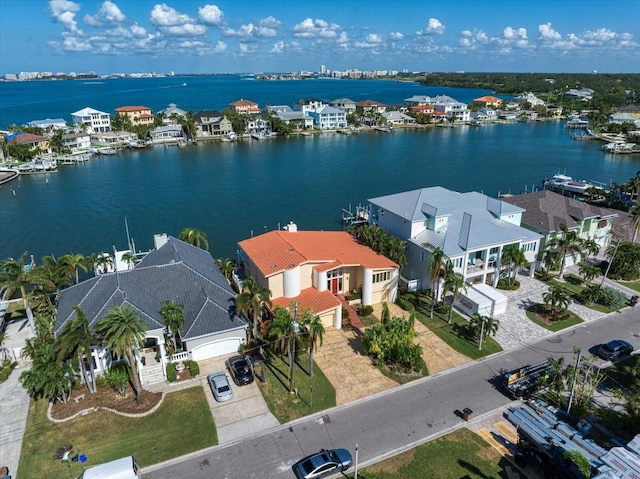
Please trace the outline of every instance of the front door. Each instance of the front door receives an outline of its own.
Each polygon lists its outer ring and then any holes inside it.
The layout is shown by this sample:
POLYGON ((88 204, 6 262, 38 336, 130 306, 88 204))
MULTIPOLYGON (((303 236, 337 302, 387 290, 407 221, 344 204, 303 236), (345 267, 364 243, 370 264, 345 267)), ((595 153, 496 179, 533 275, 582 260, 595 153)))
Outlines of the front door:
POLYGON ((332 271, 327 272, 328 288, 332 294, 340 294, 343 290, 343 271, 341 267, 337 269, 332 271))

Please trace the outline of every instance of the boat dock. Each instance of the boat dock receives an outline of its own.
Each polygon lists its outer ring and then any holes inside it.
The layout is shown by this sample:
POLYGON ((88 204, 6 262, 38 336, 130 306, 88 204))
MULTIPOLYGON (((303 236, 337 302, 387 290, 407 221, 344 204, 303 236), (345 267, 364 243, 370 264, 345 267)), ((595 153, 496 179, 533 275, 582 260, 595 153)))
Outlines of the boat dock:
POLYGON ((21 174, 18 170, 10 169, 0 169, 0 185, 1 185, 10 181, 16 178, 21 174))
POLYGON ((374 130, 386 133, 394 133, 394 131, 393 127, 389 126, 383 127, 378 126, 374 126, 373 128, 374 130))
POLYGON ((369 207, 360 205, 356 206, 355 212, 352 211, 352 207, 350 203, 348 210, 343 208, 342 211, 342 224, 348 227, 354 224, 364 224, 369 222, 370 214, 369 207))

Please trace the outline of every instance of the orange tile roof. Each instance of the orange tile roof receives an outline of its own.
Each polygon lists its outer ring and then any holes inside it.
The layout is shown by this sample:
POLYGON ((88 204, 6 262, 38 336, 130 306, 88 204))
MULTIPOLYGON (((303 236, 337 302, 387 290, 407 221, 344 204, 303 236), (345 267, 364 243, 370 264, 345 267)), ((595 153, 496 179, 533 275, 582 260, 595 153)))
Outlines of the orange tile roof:
POLYGON ((340 300, 329 291, 327 290, 321 292, 312 287, 301 291, 299 296, 292 298, 281 297, 272 300, 273 306, 290 307, 292 303, 297 303, 299 310, 310 309, 316 314, 320 314, 327 311, 332 310, 341 305, 340 300))
POLYGON ((385 106, 384 104, 371 100, 364 100, 356 103, 356 106, 360 107, 375 106, 385 106))
POLYGON ((367 268, 382 269, 397 269, 398 265, 384 256, 361 244, 349 233, 341 231, 299 231, 293 232, 276 230, 239 242, 239 246, 244 252, 256 265, 265 277, 300 265, 308 262, 331 263, 346 265, 360 265, 367 268))
POLYGON ((332 270, 341 266, 341 263, 338 261, 332 261, 334 262, 325 263, 314 266, 314 270, 318 271, 319 272, 328 271, 332 270))
POLYGON ((242 99, 239 100, 235 102, 229 104, 232 106, 258 106, 258 104, 254 102, 242 99))
POLYGON ((429 111, 433 110, 433 106, 429 105, 417 105, 413 106, 410 106, 410 109, 416 111, 420 111, 425 110, 425 111, 429 110, 429 111))
POLYGON ((498 103, 502 101, 501 99, 494 96, 484 96, 473 100, 475 101, 474 102, 496 103, 498 103))
POLYGON ((124 106, 122 107, 116 108, 117 113, 118 112, 135 112, 145 110, 151 110, 151 108, 144 106, 124 106))

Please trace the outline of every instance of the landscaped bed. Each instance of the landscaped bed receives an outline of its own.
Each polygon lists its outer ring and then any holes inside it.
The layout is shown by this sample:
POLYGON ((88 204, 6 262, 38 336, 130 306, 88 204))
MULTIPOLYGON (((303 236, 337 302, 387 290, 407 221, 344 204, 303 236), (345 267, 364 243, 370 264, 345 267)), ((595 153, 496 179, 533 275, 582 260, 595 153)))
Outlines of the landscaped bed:
POLYGON ((48 400, 31 401, 19 467, 20 479, 38 479, 44 477, 76 477, 87 467, 130 455, 134 455, 142 467, 173 458, 217 444, 216 430, 204 392, 200 386, 166 395, 158 409, 151 414, 140 418, 125 417, 106 411, 93 412, 66 422, 54 424, 48 420, 46 415, 48 400), (72 456, 77 453, 86 455, 88 461, 84 463, 76 462, 62 463, 60 459, 52 459, 59 447, 69 444, 73 446, 72 456))
POLYGON ((554 332, 570 327, 583 322, 583 320, 576 314, 570 311, 565 311, 563 319, 555 320, 551 316, 546 309, 544 305, 540 304, 535 304, 527 308, 526 314, 529 319, 538 325, 544 328, 554 332))

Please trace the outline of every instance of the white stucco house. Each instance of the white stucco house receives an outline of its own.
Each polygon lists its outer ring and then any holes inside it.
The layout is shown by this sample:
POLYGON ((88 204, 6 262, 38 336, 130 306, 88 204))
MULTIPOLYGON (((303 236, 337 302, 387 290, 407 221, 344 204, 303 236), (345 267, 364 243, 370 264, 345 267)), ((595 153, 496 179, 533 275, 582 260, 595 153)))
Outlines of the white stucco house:
POLYGON ((82 129, 91 134, 98 133, 103 133, 111 131, 110 116, 108 113, 102 112, 89 107, 87 107, 71 114, 73 124, 79 129, 82 129))

